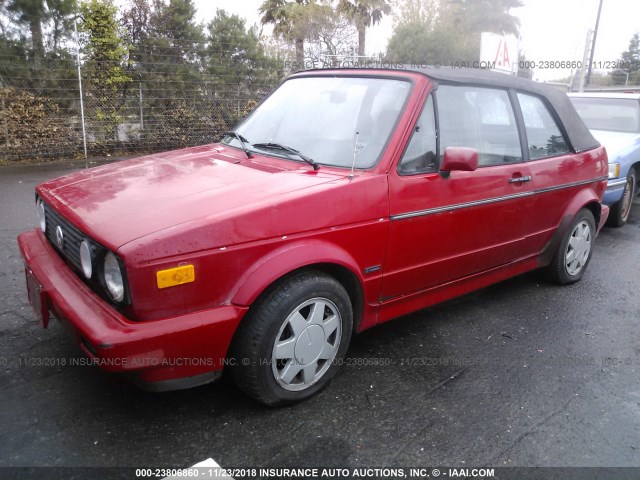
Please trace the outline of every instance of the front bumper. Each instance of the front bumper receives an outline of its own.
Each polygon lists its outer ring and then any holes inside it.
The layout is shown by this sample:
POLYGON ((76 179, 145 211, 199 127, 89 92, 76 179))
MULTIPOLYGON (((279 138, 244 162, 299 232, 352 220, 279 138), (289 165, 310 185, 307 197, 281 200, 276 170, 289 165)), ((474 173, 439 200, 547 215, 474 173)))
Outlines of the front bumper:
POLYGON ((97 295, 74 274, 49 244, 40 230, 35 229, 18 236, 18 242, 22 256, 25 260, 30 300, 41 317, 46 328, 49 311, 69 327, 83 351, 93 359, 93 363, 107 371, 129 374, 136 383, 155 391, 192 387, 215 379, 221 374, 230 342, 238 324, 246 312, 247 307, 227 305, 174 317, 145 322, 130 321, 97 295))

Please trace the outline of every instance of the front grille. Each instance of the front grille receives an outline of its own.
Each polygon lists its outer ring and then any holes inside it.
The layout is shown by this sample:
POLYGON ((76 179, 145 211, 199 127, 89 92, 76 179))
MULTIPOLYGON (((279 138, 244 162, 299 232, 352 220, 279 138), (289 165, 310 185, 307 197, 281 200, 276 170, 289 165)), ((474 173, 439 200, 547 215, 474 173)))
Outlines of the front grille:
POLYGON ((117 309, 126 314, 125 310, 132 303, 126 280, 126 271, 123 270, 125 289, 125 301, 118 303, 113 301, 106 288, 102 268, 107 249, 85 235, 72 225, 62 216, 47 204, 43 202, 46 222, 45 237, 62 258, 75 272, 82 281, 86 284, 98 295, 117 309), (92 258, 93 274, 91 278, 87 279, 83 272, 80 257, 80 245, 83 240, 87 240, 92 258), (61 248, 58 241, 57 234, 57 228, 61 228, 63 240, 61 248))
POLYGON ((61 255, 67 261, 79 271, 81 271, 81 265, 79 249, 81 243, 84 238, 83 234, 73 226, 54 210, 45 204, 45 208, 46 230, 45 234, 47 238, 52 245, 61 255), (62 248, 60 248, 57 236, 57 230, 59 226, 62 231, 63 237, 62 248))

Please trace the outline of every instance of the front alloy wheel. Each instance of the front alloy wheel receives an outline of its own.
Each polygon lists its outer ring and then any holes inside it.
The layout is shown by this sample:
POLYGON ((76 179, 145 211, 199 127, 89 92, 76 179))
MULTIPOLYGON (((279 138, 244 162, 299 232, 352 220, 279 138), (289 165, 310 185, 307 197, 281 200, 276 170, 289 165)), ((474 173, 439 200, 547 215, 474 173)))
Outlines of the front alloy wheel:
POLYGON ((282 279, 269 288, 252 306, 236 332, 230 349, 231 371, 237 385, 256 400, 272 406, 294 403, 312 396, 324 387, 336 373, 348 347, 353 323, 352 305, 348 294, 343 286, 334 278, 320 271, 308 270, 296 272, 282 279))
POLYGON ((340 313, 334 303, 325 298, 315 298, 304 302, 293 310, 283 323, 274 342, 271 365, 274 376, 278 384, 287 391, 301 391, 320 381, 331 365, 337 354, 341 339, 342 321, 340 313))

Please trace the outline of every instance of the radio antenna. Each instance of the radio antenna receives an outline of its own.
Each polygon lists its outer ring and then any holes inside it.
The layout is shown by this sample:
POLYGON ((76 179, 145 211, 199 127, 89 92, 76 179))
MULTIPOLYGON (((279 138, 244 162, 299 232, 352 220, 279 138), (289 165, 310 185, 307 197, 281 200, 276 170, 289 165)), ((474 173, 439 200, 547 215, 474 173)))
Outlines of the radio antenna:
POLYGON ((348 178, 353 179, 355 175, 354 176, 354 171, 356 159, 357 148, 358 146, 359 132, 356 132, 355 143, 354 143, 352 164, 351 171, 351 172, 348 178))

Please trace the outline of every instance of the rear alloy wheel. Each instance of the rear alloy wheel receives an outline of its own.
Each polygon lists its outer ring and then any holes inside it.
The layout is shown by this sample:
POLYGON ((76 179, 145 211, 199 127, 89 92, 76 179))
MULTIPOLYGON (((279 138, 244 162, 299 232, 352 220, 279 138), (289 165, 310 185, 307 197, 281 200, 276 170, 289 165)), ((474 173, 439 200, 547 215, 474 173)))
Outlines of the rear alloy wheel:
POLYGON ((636 176, 635 171, 632 167, 628 174, 623 194, 621 199, 613 205, 611 207, 610 213, 607 221, 607 225, 613 227, 622 227, 627 221, 630 213, 635 192, 636 182, 636 176))
POLYGON ((345 289, 336 279, 318 271, 301 271, 283 279, 270 288, 252 307, 236 333, 230 352, 233 359, 231 371, 238 386, 255 399, 265 404, 274 406, 292 403, 308 398, 323 388, 335 374, 346 352, 352 331, 353 315, 349 297, 345 289))
POLYGON ((553 282, 561 284, 567 284, 574 283, 580 280, 586 269, 591 258, 595 236, 595 222, 593 214, 587 208, 579 211, 560 244, 550 264, 547 268, 547 272, 549 277, 553 282))

